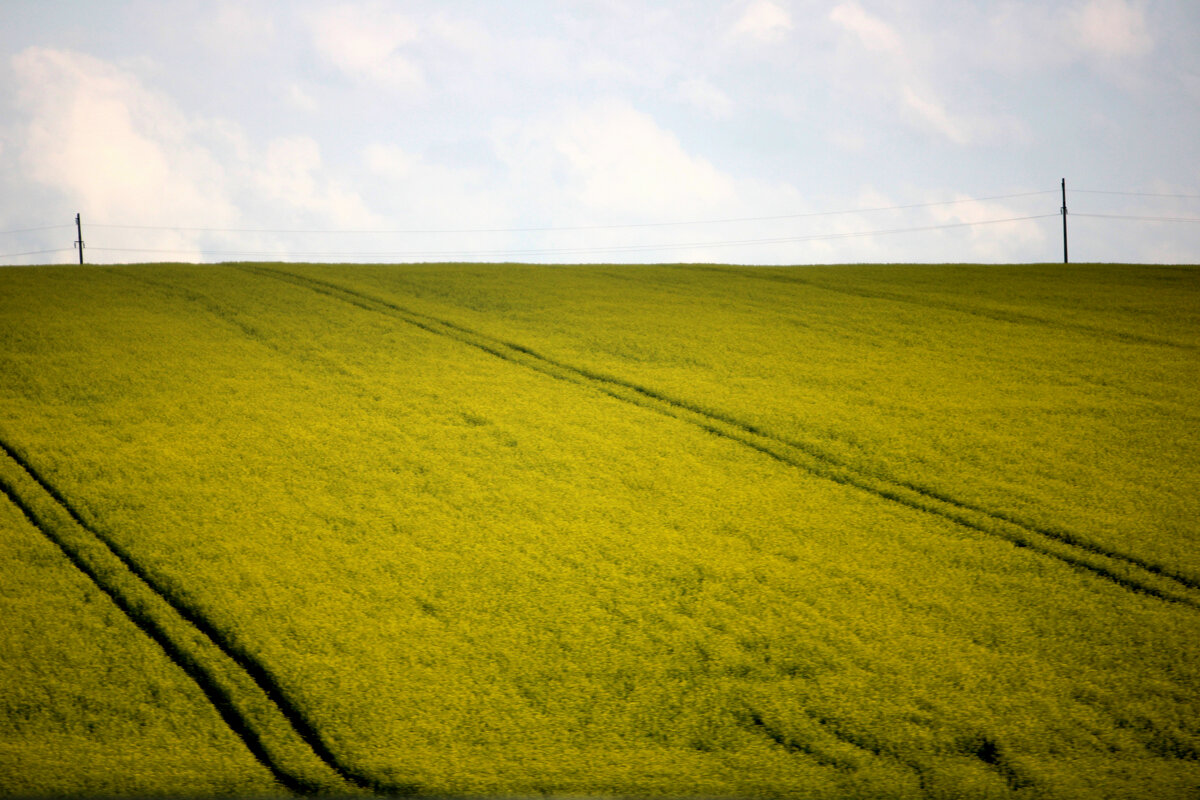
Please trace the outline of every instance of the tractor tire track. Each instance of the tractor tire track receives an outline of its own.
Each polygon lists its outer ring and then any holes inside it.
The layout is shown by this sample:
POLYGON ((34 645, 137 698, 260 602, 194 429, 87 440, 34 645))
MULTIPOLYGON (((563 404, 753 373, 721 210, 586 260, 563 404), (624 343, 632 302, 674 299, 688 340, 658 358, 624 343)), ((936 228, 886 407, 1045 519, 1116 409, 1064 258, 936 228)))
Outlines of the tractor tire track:
POLYGON ((432 334, 450 338, 504 360, 691 424, 707 432, 736 442, 783 463, 991 537, 999 538, 1056 560, 1137 593, 1200 609, 1200 581, 1158 564, 1107 548, 1078 535, 1022 522, 1018 518, 984 508, 912 482, 893 479, 847 464, 809 443, 787 439, 727 415, 661 393, 626 380, 561 362, 517 343, 507 342, 344 286, 270 267, 238 265, 238 269, 305 288, 370 311, 385 314, 432 334))
POLYGON ((419 792, 416 786, 384 784, 343 765, 312 723, 283 690, 280 682, 269 670, 202 615, 182 601, 137 562, 124 547, 88 523, 70 501, 8 443, 0 439, 0 489, 46 537, 172 659, 200 687, 230 727, 281 784, 301 794, 345 794, 364 789, 378 794, 409 795, 419 792), (5 461, 18 481, 4 474, 5 461))
MULTIPOLYGON (((922 795, 926 797, 943 796, 931 786, 931 768, 920 759, 920 753, 881 740, 876 736, 859 733, 847 727, 841 720, 807 707, 801 707, 797 710, 827 736, 865 757, 889 762, 911 773, 915 778, 922 795)), ((844 773, 853 772, 856 768, 853 759, 830 752, 828 748, 806 736, 788 732, 768 720, 755 708, 748 706, 734 716, 743 728, 761 736, 791 754, 798 755, 844 773)), ((1006 748, 994 738, 985 734, 959 736, 959 745, 950 755, 973 760, 975 764, 1002 779, 1011 791, 1040 787, 1038 780, 1012 761, 1006 748)))
POLYGON ((155 290, 167 295, 179 297, 198 305, 230 326, 237 329, 247 338, 257 342, 277 352, 281 352, 280 347, 263 336, 260 332, 244 323, 229 309, 214 301, 208 296, 177 284, 152 279, 138 273, 116 268, 103 268, 106 273, 124 280, 151 287, 155 290))
MULTIPOLYGON (((224 324, 241 332, 245 339, 266 348, 279 355, 289 358, 297 358, 296 352, 273 340, 261 331, 241 321, 234 310, 214 300, 208 296, 177 283, 157 280, 116 268, 105 268, 106 272, 119 278, 150 287, 164 296, 183 300, 195 304, 224 324)), ((350 376, 344 365, 331 359, 319 359, 324 367, 343 376, 350 376)), ((318 359, 316 355, 307 358, 318 359)))
POLYGON ((863 289, 837 285, 790 275, 760 274, 717 267, 696 266, 689 269, 724 273, 750 279, 805 286, 825 291, 851 296, 888 301, 972 315, 1009 323, 1036 325, 1103 338, 1128 344, 1145 344, 1189 350, 1200 349, 1198 345, 1156 337, 1120 331, 1079 323, 1060 321, 1014 311, 984 308, 963 303, 917 298, 897 292, 863 289))
POLYGON ((169 630, 169 624, 148 608, 144 598, 139 598, 127 587, 118 587, 102 566, 98 565, 74 543, 57 532, 54 525, 28 503, 6 477, 0 475, 0 493, 20 511, 31 525, 60 550, 70 564, 81 572, 175 664, 194 682, 225 723, 244 744, 258 762, 267 769, 278 783, 290 790, 302 794, 318 794, 327 788, 322 782, 296 774, 278 763, 263 732, 238 701, 233 687, 184 642, 179 641, 178 632, 169 630))

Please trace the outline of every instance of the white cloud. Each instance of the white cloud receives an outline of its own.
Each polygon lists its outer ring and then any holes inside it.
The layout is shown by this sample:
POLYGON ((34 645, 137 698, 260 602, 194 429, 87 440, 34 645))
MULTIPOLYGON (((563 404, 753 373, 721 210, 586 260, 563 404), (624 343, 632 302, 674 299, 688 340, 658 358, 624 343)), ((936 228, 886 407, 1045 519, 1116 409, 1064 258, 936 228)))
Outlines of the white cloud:
POLYGON ((1006 3, 982 19, 976 31, 966 31, 961 36, 979 43, 962 54, 968 63, 979 64, 1001 74, 1027 74, 1079 62, 1087 63, 1112 77, 1127 78, 1128 58, 1148 54, 1155 47, 1143 6, 1120 0, 1084 0, 1071 6, 1037 3, 1006 3), (1117 70, 1111 62, 1121 61, 1117 70))
MULTIPOLYGON (((766 217, 805 210, 809 199, 785 181, 766 181, 732 175, 685 146, 678 137, 651 117, 619 99, 607 99, 531 121, 510 123, 496 133, 497 151, 510 172, 510 198, 517 207, 542 211, 527 223, 540 225, 623 224, 678 222, 687 224, 605 230, 569 231, 542 235, 536 241, 542 247, 618 248, 669 245, 667 249, 586 252, 565 256, 568 260, 642 261, 651 260, 711 261, 739 260, 750 263, 785 263, 811 260, 812 243, 781 242, 729 248, 708 243, 783 238, 806 230, 766 217), (717 224, 694 221, 764 217, 717 224)), ((548 255, 549 261, 565 257, 548 255)))
POLYGON ((1144 9, 1130 4, 1127 0, 1089 0, 1068 16, 1069 33, 1081 49, 1103 57, 1122 57, 1143 55, 1153 48, 1153 40, 1147 28, 1144 9))
POLYGON ((608 84, 619 83, 636 83, 642 75, 637 67, 619 59, 596 54, 588 54, 579 58, 573 66, 581 77, 608 84))
MULTIPOLYGON (((521 7, 354 0, 347 10, 322 1, 283 13, 263 5, 215 0, 206 12, 191 3, 171 15, 116 15, 88 46, 122 55, 105 61, 67 52, 34 49, 9 62, 29 42, 62 42, 51 13, 34 14, 0 59, 7 82, 0 93, 4 229, 31 227, 64 206, 94 221, 269 228, 365 227, 361 217, 373 211, 386 228, 514 227, 710 219, 853 207, 851 188, 875 179, 901 203, 922 199, 924 191, 961 189, 986 194, 1042 185, 1057 142, 1079 141, 1077 171, 1110 166, 1104 188, 1143 190, 1155 176, 1179 177, 1172 165, 1193 164, 1200 63, 1187 45, 1197 16, 1184 0, 1075 0, 945 4, 888 0, 729 0, 700 10, 676 5, 645 9, 629 2, 521 7), (196 76, 234 75, 245 84, 230 92, 196 76)), ((709 250, 709 257, 809 260, 819 246, 832 257, 926 258, 984 245, 982 234, 1002 226, 904 236, 864 239, 709 250)), ((839 231, 852 220, 825 219, 514 236, 522 246, 751 239, 839 231)), ((355 237, 262 237, 262 242, 323 250, 405 248, 423 237, 381 237, 377 248, 355 237)), ((1117 258, 1137 239, 1190 236, 1176 227, 1131 224, 1109 234, 1117 258)), ((220 236, 128 233, 129 246, 158 242, 218 249, 220 236)), ((930 214, 912 211, 911 218, 882 222, 867 214, 847 231, 930 223, 930 214)), ((85 229, 91 246, 113 232, 85 229)), ((632 253, 629 259, 671 257, 671 252, 632 253)), ((473 249, 470 237, 444 244, 473 249)))
POLYGON ((858 130, 833 128, 826 132, 825 139, 833 146, 848 153, 861 153, 869 145, 869 139, 862 131, 858 130))
POLYGON ((307 204, 316 192, 317 184, 313 174, 321 165, 319 147, 312 138, 301 136, 273 140, 268 145, 259 178, 268 195, 275 198, 300 199, 302 204, 307 204))
MULTIPOLYGON (((101 60, 75 52, 30 48, 13 58, 20 108, 26 119, 20 138, 19 168, 23 180, 57 192, 92 222, 120 225, 234 228, 246 225, 246 208, 261 214, 250 225, 262 224, 270 219, 300 219, 317 227, 379 224, 357 194, 325 174, 316 142, 304 136, 274 140, 264 149, 252 147, 237 124, 219 119, 191 118, 181 113, 172 99, 145 87, 137 76, 101 60)), ((232 236, 168 230, 127 231, 98 228, 88 235, 89 259, 112 262, 146 257, 129 251, 105 253, 102 247, 169 251, 149 257, 200 260, 203 250, 230 247, 232 236)), ((254 247, 279 250, 279 243, 259 240, 254 247)))
POLYGON ((901 96, 906 107, 927 127, 938 132, 954 143, 960 145, 967 144, 971 139, 965 123, 951 116, 939 100, 919 94, 910 86, 904 85, 901 90, 901 96))
POLYGON ((716 86, 701 78, 693 78, 681 82, 678 88, 678 94, 681 99, 696 108, 714 118, 725 118, 731 113, 733 104, 728 95, 716 86))
MULTIPOLYGON (((482 228, 505 228, 511 221, 511 197, 501 185, 489 184, 485 176, 474 170, 434 162, 414 154, 392 143, 372 143, 362 151, 363 162, 372 174, 372 183, 378 186, 390 211, 404 220, 403 227, 409 229, 482 228)), ((490 240, 485 237, 462 242, 459 246, 469 247, 492 246, 490 240)), ((432 244, 444 247, 445 242, 434 240, 432 244)))
POLYGON ((954 199, 959 201, 952 205, 935 206, 929 209, 935 224, 977 223, 968 229, 967 245, 970 250, 963 257, 985 261, 1001 261, 1014 258, 1014 253, 1042 253, 1048 250, 1045 220, 1021 220, 1010 222, 992 222, 996 220, 1014 219, 1029 216, 1028 212, 1000 202, 971 200, 966 195, 956 194, 954 199))
POLYGON ((854 34, 865 48, 871 51, 897 56, 904 56, 904 49, 900 37, 890 25, 865 11, 855 1, 836 5, 829 13, 829 19, 844 29, 854 34))
MULTIPOLYGON (((950 196, 959 202, 920 209, 898 209, 893 207, 913 201, 911 197, 898 198, 867 184, 847 206, 867 209, 861 212, 797 221, 798 231, 810 231, 819 236, 844 238, 824 238, 793 245, 791 261, 795 263, 822 263, 855 261, 900 263, 929 261, 968 262, 1026 261, 1043 260, 1054 244, 1046 238, 1054 229, 1052 220, 1026 220, 997 223, 993 221, 1028 216, 1029 211, 994 201, 975 201, 957 193, 950 196), (942 225, 955 226, 939 230, 910 230, 942 225), (877 232, 873 235, 860 235, 866 232, 877 232)), ((929 202, 941 203, 948 195, 944 190, 926 194, 929 202)))
POLYGON ((306 135, 274 139, 268 144, 265 155, 255 174, 255 181, 266 197, 281 201, 297 211, 306 213, 316 220, 324 221, 334 226, 347 228, 380 227, 386 223, 367 208, 359 195, 336 181, 322 176, 322 160, 318 143, 306 135))
POLYGON ((526 175, 589 212, 599 212, 611 219, 650 218, 676 218, 717 206, 730 197, 734 189, 732 179, 705 160, 687 153, 675 135, 659 126, 654 119, 620 100, 608 99, 529 123, 513 126, 499 138, 499 151, 515 175, 526 175))
POLYGON ((291 105, 300 110, 311 113, 317 111, 318 105, 316 100, 298 84, 293 83, 288 86, 287 94, 288 100, 291 105))
POLYGON ((418 161, 415 157, 409 154, 399 147, 394 145, 375 143, 365 148, 363 155, 368 168, 374 172, 391 179, 403 179, 411 175, 418 161))
POLYGON ((423 70, 401 49, 417 40, 418 28, 409 19, 376 3, 332 6, 309 17, 309 27, 317 50, 327 61, 352 78, 366 80, 401 92, 414 92, 424 87, 423 70))
MULTIPOLYGON (((225 188, 227 173, 220 160, 196 139, 210 132, 186 119, 168 99, 144 88, 136 78, 101 60, 73 52, 31 48, 14 57, 12 64, 18 81, 20 104, 28 116, 21 156, 22 167, 31 180, 60 192, 91 219, 114 223, 193 226, 222 225, 234 220, 237 212, 225 188)), ((191 247, 187 238, 165 233, 152 235, 157 246, 191 247)))
POLYGON ((211 46, 226 51, 235 47, 240 50, 259 50, 272 44, 276 35, 275 25, 271 15, 244 3, 224 1, 219 3, 214 13, 207 15, 199 28, 199 33, 211 46))
POLYGON ((450 17, 443 15, 437 15, 429 23, 430 32, 434 34, 439 42, 463 53, 475 53, 489 50, 494 46, 492 34, 478 22, 467 16, 450 17))
POLYGON ((793 27, 790 14, 783 8, 768 0, 757 0, 746 9, 733 28, 733 34, 744 36, 768 42, 780 41, 793 27))
MULTIPOLYGON (((1002 113, 974 109, 966 110, 954 107, 961 104, 947 100, 946 84, 953 86, 956 76, 946 76, 941 66, 948 56, 937 49, 937 42, 917 35, 905 36, 893 25, 866 11, 855 2, 845 2, 834 7, 828 15, 829 21, 842 30, 850 44, 841 51, 842 63, 840 79, 851 84, 849 90, 862 96, 859 101, 895 115, 897 120, 919 130, 929 132, 960 146, 1022 141, 1028 138, 1028 129, 1018 121, 1002 113)), ((970 104, 976 93, 963 94, 958 94, 970 104)))

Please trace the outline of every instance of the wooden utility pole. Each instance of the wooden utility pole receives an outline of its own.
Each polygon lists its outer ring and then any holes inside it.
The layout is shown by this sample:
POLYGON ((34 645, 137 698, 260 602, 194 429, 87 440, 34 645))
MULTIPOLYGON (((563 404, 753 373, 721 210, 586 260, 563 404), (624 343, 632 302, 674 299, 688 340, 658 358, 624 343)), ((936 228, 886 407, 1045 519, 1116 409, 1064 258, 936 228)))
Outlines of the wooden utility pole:
POLYGON ((1068 264, 1067 217, 1067 210, 1065 190, 1065 177, 1062 180, 1062 204, 1061 211, 1063 226, 1063 263, 1068 264))
POLYGON ((79 264, 83 266, 84 262, 83 252, 84 244, 82 238, 81 220, 79 212, 76 216, 77 236, 77 240, 75 244, 78 249, 79 255, 79 264))

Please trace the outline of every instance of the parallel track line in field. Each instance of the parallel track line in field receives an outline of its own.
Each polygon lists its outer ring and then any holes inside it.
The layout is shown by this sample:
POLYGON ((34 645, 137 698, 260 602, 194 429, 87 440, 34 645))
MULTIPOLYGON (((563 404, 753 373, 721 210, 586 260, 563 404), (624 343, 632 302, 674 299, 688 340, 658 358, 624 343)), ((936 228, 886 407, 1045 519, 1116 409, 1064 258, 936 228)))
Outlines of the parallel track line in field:
POLYGON ((276 763, 261 733, 239 706, 230 687, 207 665, 201 663, 187 645, 178 641, 178 636, 169 632, 161 619, 143 609, 127 589, 117 587, 84 555, 65 538, 60 536, 4 477, 0 475, 0 491, 24 516, 31 525, 62 552, 67 561, 87 577, 130 621, 159 647, 198 687, 226 724, 243 743, 259 763, 268 770, 276 781, 290 790, 304 794, 317 794, 323 787, 293 774, 276 763))
POLYGON ((162 650, 168 659, 178 666, 198 687, 226 724, 243 743, 259 763, 268 770, 276 781, 290 790, 304 794, 317 794, 321 788, 293 775, 275 763, 260 733, 241 711, 229 688, 207 668, 197 663, 193 654, 176 640, 153 615, 146 614, 126 592, 113 586, 88 560, 56 533, 4 478, 0 475, 0 491, 24 516, 31 525, 60 550, 70 564, 82 573, 140 630, 162 650))
POLYGON ((1036 325, 1103 338, 1128 344, 1144 344, 1188 350, 1200 349, 1196 345, 1167 339, 1060 320, 1047 319, 1036 315, 1002 309, 993 309, 945 300, 923 299, 897 292, 836 285, 828 282, 793 275, 763 274, 711 266, 695 266, 690 269, 734 275, 747 279, 769 281, 813 288, 824 291, 856 297, 895 302, 982 317, 998 321, 1019 324, 1036 325))
POLYGON ((1200 609, 1200 581, 1157 564, 1104 547, 1073 533, 1028 524, 1002 512, 995 512, 916 483, 884 477, 845 463, 810 443, 780 437, 738 419, 706 409, 626 380, 562 362, 517 343, 504 341, 345 286, 269 267, 240 265, 239 269, 259 276, 289 282, 370 311, 388 315, 433 334, 450 338, 502 359, 565 381, 593 389, 615 398, 691 424, 710 433, 734 441, 788 465, 918 511, 925 512, 981 534, 996 537, 1090 573, 1133 592, 1200 609))
POLYGON ((26 486, 22 489, 0 471, 0 489, 44 535, 174 661, 198 685, 229 726, 282 785, 301 794, 345 793, 356 788, 383 794, 415 794, 419 788, 410 785, 396 786, 381 783, 343 766, 312 723, 288 697, 272 673, 199 612, 180 599, 138 563, 125 548, 87 522, 73 504, 12 446, 0 439, 0 452, 26 486))

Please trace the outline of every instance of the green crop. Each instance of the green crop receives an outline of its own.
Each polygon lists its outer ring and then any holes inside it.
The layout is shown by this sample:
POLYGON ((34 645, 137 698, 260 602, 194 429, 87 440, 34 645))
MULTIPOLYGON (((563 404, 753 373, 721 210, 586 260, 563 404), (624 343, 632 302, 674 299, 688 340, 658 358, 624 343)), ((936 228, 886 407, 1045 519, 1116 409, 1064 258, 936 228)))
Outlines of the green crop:
POLYGON ((6 269, 0 272, 0 475, 6 622, 0 724, 0 792, 12 794, 266 792, 817 797, 1189 797, 1200 787, 1200 443, 1200 269, 1117 266, 748 268, 477 265, 347 266, 248 265, 6 269), (66 689, 60 653, 90 654, 65 663, 96 664, 66 689))

